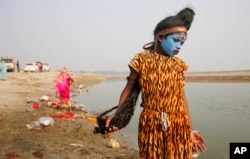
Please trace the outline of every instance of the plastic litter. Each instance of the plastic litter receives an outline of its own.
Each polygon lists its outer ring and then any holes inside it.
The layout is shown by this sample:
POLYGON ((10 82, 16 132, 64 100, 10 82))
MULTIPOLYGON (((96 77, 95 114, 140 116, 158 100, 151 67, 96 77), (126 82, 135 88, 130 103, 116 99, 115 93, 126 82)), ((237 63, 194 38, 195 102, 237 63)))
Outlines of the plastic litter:
POLYGON ((117 140, 113 139, 110 139, 108 146, 108 147, 115 148, 120 148, 120 145, 117 140))
POLYGON ((55 122, 53 118, 51 117, 40 117, 39 120, 38 120, 41 125, 45 126, 54 125, 55 122))
POLYGON ((40 97, 41 102, 42 100, 47 101, 49 100, 49 97, 44 95, 45 96, 40 97))
POLYGON ((26 108, 26 110, 27 112, 31 112, 35 110, 33 109, 35 108, 30 107, 26 108))
POLYGON ((86 109, 85 105, 81 104, 76 104, 72 106, 72 109, 80 111, 86 111, 86 109))
POLYGON ((82 144, 72 143, 69 145, 79 147, 85 146, 82 144))
POLYGON ((29 124, 26 124, 26 125, 28 129, 32 129, 36 127, 43 126, 49 126, 49 125, 53 126, 55 122, 53 118, 51 117, 41 117, 37 120, 39 121, 35 121, 29 124))
POLYGON ((35 127, 39 127, 40 125, 39 121, 35 121, 30 124, 28 124, 26 125, 28 129, 33 129, 35 127))

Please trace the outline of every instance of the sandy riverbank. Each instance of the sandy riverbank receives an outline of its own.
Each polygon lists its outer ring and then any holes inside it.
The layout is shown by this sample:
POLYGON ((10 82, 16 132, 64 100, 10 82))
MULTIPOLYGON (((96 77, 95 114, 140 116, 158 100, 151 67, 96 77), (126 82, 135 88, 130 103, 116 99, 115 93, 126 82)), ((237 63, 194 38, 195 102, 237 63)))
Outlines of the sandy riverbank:
MULTIPOLYGON (((59 72, 27 73, 21 72, 19 73, 8 73, 6 81, 0 81, 0 91, 1 89, 0 104, 0 158, 9 159, 14 156, 20 156, 19 158, 29 159, 36 158, 33 154, 35 151, 41 153, 45 159, 106 159, 106 158, 135 159, 139 158, 137 151, 130 149, 122 135, 118 132, 111 134, 110 138, 103 138, 103 136, 99 134, 93 134, 94 124, 85 119, 83 111, 74 111, 79 117, 71 120, 59 119, 55 119, 56 122, 54 126, 49 126, 41 129, 29 130, 25 125, 37 120, 39 117, 48 116, 64 112, 60 110, 49 107, 43 107, 31 112, 27 112, 25 108, 30 107, 30 103, 27 103, 28 100, 35 100, 45 95, 51 97, 55 97, 55 90, 53 85, 53 81, 58 73, 59 72), (113 149, 106 146, 111 138, 118 140, 122 147, 119 149, 113 149)), ((234 71, 230 72, 215 72, 193 73, 187 73, 186 78, 187 82, 250 82, 250 71, 234 71)), ((111 78, 123 78, 126 76, 107 76, 95 74, 83 73, 70 73, 76 81, 71 88, 76 89, 79 84, 83 84, 88 88, 105 80, 111 78)))
POLYGON ((185 74, 187 83, 188 82, 250 82, 250 70, 243 70, 239 71, 227 71, 209 72, 188 72, 185 74))
MULTIPOLYGON (((250 82, 250 70, 242 70, 240 71, 226 71, 208 72, 186 72, 185 74, 186 82, 235 82, 250 82)), ((107 76, 105 77, 112 78, 126 78, 126 76, 124 75, 110 75, 112 76, 107 76)))
MULTIPOLYGON (((53 81, 58 73, 59 72, 29 73, 8 73, 6 81, 0 81, 0 91, 1 89, 0 104, 0 158, 8 159, 14 157, 14 156, 25 159, 30 158, 28 159, 36 158, 33 153, 37 153, 37 156, 41 155, 45 159, 91 159, 122 158, 120 159, 138 158, 138 152, 129 148, 126 144, 122 135, 118 132, 111 134, 110 138, 103 138, 103 136, 99 134, 93 134, 94 124, 85 119, 83 111, 73 111, 78 117, 71 120, 61 119, 55 119, 55 125, 51 126, 29 130, 26 125, 38 120, 40 118, 64 112, 61 110, 44 106, 32 112, 27 112, 26 108, 32 105, 26 101, 39 99, 40 97, 45 95, 51 97, 55 97, 55 90, 53 85, 53 81), (117 140, 123 148, 117 149, 107 147, 108 144, 111 138, 117 140)), ((87 88, 107 79, 103 75, 79 73, 71 73, 76 82, 73 84, 72 89, 76 88, 80 84, 84 84, 87 88)))

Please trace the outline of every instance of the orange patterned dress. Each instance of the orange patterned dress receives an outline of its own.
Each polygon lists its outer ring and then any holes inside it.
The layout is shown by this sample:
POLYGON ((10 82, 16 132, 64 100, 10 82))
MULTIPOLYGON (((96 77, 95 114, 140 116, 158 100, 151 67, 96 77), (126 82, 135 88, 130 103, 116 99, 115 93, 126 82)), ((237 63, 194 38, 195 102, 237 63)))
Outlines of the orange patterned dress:
POLYGON ((185 83, 184 72, 188 69, 188 65, 178 57, 169 57, 158 54, 153 51, 144 51, 139 53, 133 58, 129 64, 139 75, 139 82, 141 89, 141 93, 142 101, 141 105, 143 108, 139 120, 139 124, 138 141, 140 157, 143 159, 192 159, 192 151, 191 134, 190 123, 188 117, 185 113, 183 96, 185 83), (162 121, 162 111, 165 115, 165 121, 168 125, 165 131, 163 130, 162 121))

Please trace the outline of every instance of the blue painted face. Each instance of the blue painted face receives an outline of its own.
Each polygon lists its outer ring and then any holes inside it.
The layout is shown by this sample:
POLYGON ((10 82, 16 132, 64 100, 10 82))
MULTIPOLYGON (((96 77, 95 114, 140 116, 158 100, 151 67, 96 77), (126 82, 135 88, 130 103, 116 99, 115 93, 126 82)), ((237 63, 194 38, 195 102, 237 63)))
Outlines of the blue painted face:
POLYGON ((183 32, 177 32, 179 33, 175 33, 167 35, 166 37, 162 39, 161 44, 161 46, 166 55, 171 56, 171 57, 176 55, 178 54, 180 49, 181 49, 181 47, 184 43, 187 37, 187 34, 183 32))

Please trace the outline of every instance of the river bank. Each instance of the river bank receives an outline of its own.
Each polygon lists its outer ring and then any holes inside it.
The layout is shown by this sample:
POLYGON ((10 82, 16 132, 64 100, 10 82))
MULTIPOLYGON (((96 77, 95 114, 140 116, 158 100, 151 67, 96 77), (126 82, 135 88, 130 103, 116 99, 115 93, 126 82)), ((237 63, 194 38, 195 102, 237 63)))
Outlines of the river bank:
POLYGON ((235 82, 250 82, 250 70, 242 70, 238 71, 226 71, 208 72, 188 72, 185 74, 187 83, 188 82, 235 82))
MULTIPOLYGON (((95 159, 118 158, 125 159, 134 158, 138 158, 138 152, 130 148, 126 143, 122 135, 118 132, 111 134, 109 138, 104 138, 102 135, 93 133, 94 128, 94 124, 85 119, 85 112, 81 111, 73 111, 76 117, 71 119, 55 119, 55 123, 53 126, 39 127, 29 130, 26 125, 36 121, 41 117, 46 117, 62 113, 66 110, 55 109, 50 107, 44 106, 38 108, 33 111, 25 111, 32 105, 28 101, 38 100, 41 96, 55 97, 55 90, 53 84, 53 82, 58 72, 27 73, 21 72, 19 73, 8 73, 6 81, 0 81, 0 88, 1 92, 0 101, 1 101, 0 108, 0 158, 8 159, 10 158, 17 157, 26 159, 29 158, 64 159, 76 159, 80 158, 85 159, 95 159), (117 149, 107 147, 111 139, 116 139, 120 144, 121 148, 117 149)), ((84 84, 86 90, 106 79, 104 75, 85 73, 70 73, 76 82, 72 85, 72 89, 77 89, 78 85, 84 84)))
MULTIPOLYGON (((26 101, 38 100, 42 96, 55 97, 55 90, 53 82, 58 73, 59 72, 26 73, 21 72, 19 73, 8 73, 6 81, 0 81, 0 91, 1 89, 0 104, 0 158, 8 159, 13 157, 28 158, 34 158, 40 155, 40 158, 59 159, 76 159, 80 158, 87 159, 104 159, 108 158, 127 159, 135 159, 139 158, 137 151, 130 148, 130 146, 124 141, 123 134, 117 132, 112 134, 108 139, 99 134, 93 134, 94 124, 85 119, 85 112, 81 111, 73 111, 77 117, 69 120, 63 119, 55 119, 55 123, 54 126, 43 127, 33 130, 29 130, 26 125, 34 121, 38 120, 38 118, 63 113, 65 110, 56 109, 49 107, 41 107, 33 111, 26 111, 31 104, 26 101), (120 142, 121 148, 117 149, 108 147, 111 138, 120 142)), ((187 73, 186 78, 187 82, 250 82, 250 71, 233 71, 231 72, 221 72, 187 73)), ((76 89, 81 84, 85 85, 85 91, 92 88, 90 87, 108 79, 117 78, 125 78, 125 75, 103 75, 92 73, 70 73, 76 82, 72 85, 72 89, 76 89)))
MULTIPOLYGON (((239 82, 250 82, 250 70, 240 70, 238 71, 223 71, 205 72, 186 72, 185 74, 186 82, 234 82, 232 83, 239 82)), ((109 78, 126 78, 126 75, 108 75, 106 76, 109 80, 109 78)))

